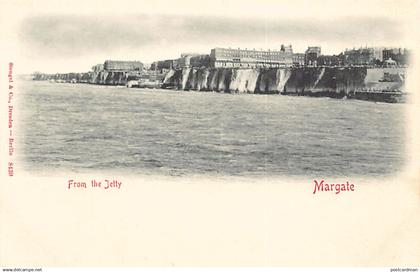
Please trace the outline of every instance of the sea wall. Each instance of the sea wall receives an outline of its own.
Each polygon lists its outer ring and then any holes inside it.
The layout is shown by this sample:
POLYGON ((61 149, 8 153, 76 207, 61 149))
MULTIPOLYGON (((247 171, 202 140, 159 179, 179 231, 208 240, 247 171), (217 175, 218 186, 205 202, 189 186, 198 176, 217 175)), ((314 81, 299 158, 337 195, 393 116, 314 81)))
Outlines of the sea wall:
POLYGON ((212 91, 234 93, 262 93, 271 94, 279 93, 295 95, 322 96, 341 97, 352 92, 361 91, 404 90, 404 78, 405 70, 402 68, 383 68, 349 67, 342 68, 336 67, 300 67, 298 68, 260 68, 252 69, 218 68, 188 68, 171 70, 167 73, 163 82, 163 88, 172 88, 180 90, 212 91))

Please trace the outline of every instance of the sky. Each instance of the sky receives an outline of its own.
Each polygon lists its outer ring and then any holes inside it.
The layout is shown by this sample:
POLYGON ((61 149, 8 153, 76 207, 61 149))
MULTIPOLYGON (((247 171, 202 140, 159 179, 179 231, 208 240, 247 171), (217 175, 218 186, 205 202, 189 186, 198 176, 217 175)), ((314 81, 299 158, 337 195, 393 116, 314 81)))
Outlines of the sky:
POLYGON ((37 71, 49 73, 58 72, 85 72, 98 63, 103 63, 106 59, 127 60, 139 60, 145 63, 150 63, 157 60, 176 58, 185 52, 209 54, 211 49, 215 47, 247 48, 279 50, 281 44, 292 44, 294 52, 304 52, 308 46, 322 46, 322 54, 337 54, 348 48, 368 46, 402 47, 403 34, 399 23, 390 17, 378 16, 328 16, 316 19, 306 16, 251 16, 243 15, 239 16, 204 14, 184 14, 134 13, 125 15, 93 14, 47 14, 26 16, 20 23, 16 33, 21 56, 26 60, 23 71, 27 73, 37 71))

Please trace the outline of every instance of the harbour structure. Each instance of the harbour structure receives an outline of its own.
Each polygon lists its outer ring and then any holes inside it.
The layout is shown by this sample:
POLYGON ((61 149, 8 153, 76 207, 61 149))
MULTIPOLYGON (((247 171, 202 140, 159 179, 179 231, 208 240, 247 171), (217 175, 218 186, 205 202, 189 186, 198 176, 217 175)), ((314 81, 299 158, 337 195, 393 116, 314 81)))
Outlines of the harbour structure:
POLYGON ((210 57, 210 66, 213 68, 231 68, 235 67, 240 68, 250 68, 263 67, 269 68, 288 67, 293 65, 293 53, 291 45, 287 46, 282 45, 280 50, 269 50, 265 51, 261 50, 256 50, 224 48, 215 48, 211 50, 210 57))

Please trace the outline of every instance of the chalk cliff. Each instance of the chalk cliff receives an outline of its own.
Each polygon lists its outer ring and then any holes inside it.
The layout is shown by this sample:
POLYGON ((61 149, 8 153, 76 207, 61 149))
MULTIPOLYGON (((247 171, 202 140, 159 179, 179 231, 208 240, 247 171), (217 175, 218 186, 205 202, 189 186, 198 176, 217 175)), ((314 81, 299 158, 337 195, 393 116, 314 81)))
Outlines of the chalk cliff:
POLYGON ((268 68, 246 69, 224 68, 189 68, 170 70, 163 81, 163 88, 172 88, 180 90, 212 91, 223 92, 246 93, 278 93, 317 96, 326 96, 337 97, 346 95, 350 92, 361 91, 404 90, 404 68, 377 68, 355 67, 340 68, 336 67, 301 67, 299 68, 268 68), (387 77, 394 79, 387 81, 387 77))

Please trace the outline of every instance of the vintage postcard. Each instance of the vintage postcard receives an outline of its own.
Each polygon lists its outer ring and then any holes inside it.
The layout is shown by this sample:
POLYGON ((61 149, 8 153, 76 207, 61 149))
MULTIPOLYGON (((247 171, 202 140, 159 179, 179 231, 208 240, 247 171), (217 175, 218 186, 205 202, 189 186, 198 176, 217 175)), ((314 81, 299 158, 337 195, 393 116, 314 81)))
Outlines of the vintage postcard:
POLYGON ((329 267, 384 267, 398 271, 415 271, 420 265, 420 255, 419 72, 418 1, 329 1, 219 0, 209 1, 73 1, 0 1, 1 65, 0 266, 5 269, 64 267, 224 266, 329 267))

